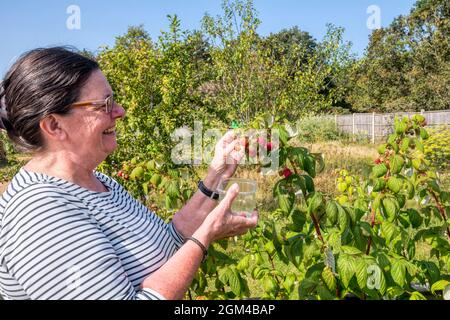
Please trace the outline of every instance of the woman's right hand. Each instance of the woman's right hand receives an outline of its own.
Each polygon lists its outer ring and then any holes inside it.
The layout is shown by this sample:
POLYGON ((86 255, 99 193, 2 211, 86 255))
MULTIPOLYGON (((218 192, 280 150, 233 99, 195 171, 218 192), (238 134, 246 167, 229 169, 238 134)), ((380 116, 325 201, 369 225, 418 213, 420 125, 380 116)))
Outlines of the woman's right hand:
POLYGON ((213 209, 193 236, 201 239, 206 242, 205 245, 209 245, 213 241, 246 233, 250 228, 254 228, 258 222, 258 212, 255 210, 250 218, 232 213, 231 208, 232 203, 238 194, 239 192, 239 186, 234 183, 228 190, 224 198, 215 209, 213 209))

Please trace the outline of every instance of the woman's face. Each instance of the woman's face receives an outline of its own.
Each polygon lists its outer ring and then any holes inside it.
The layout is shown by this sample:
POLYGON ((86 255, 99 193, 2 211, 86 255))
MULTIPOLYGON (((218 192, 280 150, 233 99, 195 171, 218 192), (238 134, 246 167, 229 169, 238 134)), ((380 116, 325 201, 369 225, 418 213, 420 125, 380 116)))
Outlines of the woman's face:
MULTIPOLYGON (((124 117, 125 112, 122 106, 114 103, 113 109, 111 114, 107 114, 103 108, 99 109, 93 106, 81 107, 74 107, 69 115, 64 118, 64 126, 67 130, 67 138, 68 148, 77 155, 85 159, 99 163, 115 150, 117 146, 115 126, 116 120, 124 117)), ((112 95, 112 90, 106 78, 100 70, 96 70, 91 75, 85 85, 81 90, 78 101, 103 100, 112 95)))

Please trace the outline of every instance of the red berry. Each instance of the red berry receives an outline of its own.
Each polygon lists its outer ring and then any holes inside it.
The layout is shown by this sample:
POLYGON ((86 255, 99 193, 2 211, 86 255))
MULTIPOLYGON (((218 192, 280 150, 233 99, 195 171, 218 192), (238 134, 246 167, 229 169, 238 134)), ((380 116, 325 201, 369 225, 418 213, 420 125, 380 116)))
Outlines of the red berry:
POLYGON ((269 151, 269 153, 272 149, 272 143, 270 142, 268 142, 266 146, 267 151, 269 151))
POLYGON ((283 174, 285 178, 287 178, 292 175, 292 171, 288 168, 286 168, 283 170, 283 174))
POLYGON ((375 162, 375 164, 380 164, 381 163, 381 159, 377 158, 379 159, 377 159, 373 162, 375 162))
POLYGON ((118 177, 122 177, 123 176, 123 172, 121 169, 117 174, 118 177))

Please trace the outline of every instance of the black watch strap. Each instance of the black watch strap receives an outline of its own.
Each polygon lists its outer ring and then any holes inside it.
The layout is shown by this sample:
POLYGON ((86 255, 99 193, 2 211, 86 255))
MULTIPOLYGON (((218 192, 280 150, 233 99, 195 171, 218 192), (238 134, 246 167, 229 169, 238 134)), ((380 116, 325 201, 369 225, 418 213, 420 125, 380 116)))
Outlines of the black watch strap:
POLYGON ((219 194, 218 193, 207 188, 204 184, 202 180, 200 180, 198 184, 198 187, 201 192, 209 198, 216 200, 220 199, 219 198, 219 194))

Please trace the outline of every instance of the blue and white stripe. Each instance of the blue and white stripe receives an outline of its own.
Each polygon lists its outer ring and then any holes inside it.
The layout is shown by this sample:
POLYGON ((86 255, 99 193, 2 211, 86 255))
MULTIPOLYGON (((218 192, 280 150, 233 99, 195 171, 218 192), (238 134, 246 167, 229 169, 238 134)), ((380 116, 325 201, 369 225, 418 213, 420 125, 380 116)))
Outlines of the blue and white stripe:
POLYGON ((163 265, 183 243, 182 237, 175 229, 171 223, 167 224, 135 199, 129 195, 127 191, 112 179, 100 173, 95 173, 98 179, 108 188, 108 192, 93 192, 67 181, 41 174, 29 172, 22 168, 13 179, 0 200, 0 294, 6 299, 165 299, 158 292, 148 289, 140 289, 140 285, 145 278, 163 265))

